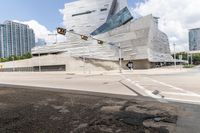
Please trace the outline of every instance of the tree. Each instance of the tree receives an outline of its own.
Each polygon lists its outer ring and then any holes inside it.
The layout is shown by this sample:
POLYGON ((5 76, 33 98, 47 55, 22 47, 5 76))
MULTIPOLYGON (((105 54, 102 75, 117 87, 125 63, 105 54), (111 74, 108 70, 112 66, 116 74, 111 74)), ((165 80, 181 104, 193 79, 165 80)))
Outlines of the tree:
POLYGON ((0 62, 6 62, 16 60, 20 60, 32 58, 32 57, 31 53, 26 53, 28 54, 25 54, 21 56, 19 56, 13 55, 7 58, 0 58, 0 62))

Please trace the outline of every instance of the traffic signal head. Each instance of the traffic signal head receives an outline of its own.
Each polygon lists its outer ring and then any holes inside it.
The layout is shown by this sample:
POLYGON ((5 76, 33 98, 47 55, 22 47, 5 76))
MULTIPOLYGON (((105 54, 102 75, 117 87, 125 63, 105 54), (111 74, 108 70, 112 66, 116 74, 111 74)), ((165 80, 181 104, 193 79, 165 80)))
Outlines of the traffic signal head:
POLYGON ((97 43, 102 45, 104 42, 101 40, 97 40, 97 43))
POLYGON ((66 29, 62 28, 58 27, 60 28, 57 28, 57 33, 62 35, 66 35, 66 29))
POLYGON ((86 41, 88 40, 88 36, 81 35, 81 39, 82 39, 86 41))

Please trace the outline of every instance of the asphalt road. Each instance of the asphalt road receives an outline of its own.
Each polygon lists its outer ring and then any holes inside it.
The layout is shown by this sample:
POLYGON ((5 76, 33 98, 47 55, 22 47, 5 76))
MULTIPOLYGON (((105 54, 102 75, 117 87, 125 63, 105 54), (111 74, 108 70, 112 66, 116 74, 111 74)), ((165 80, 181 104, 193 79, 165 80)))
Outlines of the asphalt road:
POLYGON ((179 116, 183 116, 187 113, 173 105, 160 103, 155 101, 131 99, 117 98, 112 98, 108 96, 100 96, 98 93, 94 94, 81 94, 81 92, 66 92, 62 90, 53 91, 51 90, 43 90, 40 88, 27 88, 21 89, 20 87, 16 88, 5 88, 0 87, 0 132, 3 133, 169 133, 175 133, 177 128, 177 120, 179 116))
MULTIPOLYGON (((9 104, 9 99, 16 98, 12 101, 18 101, 16 106, 17 110, 5 107, 12 112, 9 113, 13 115, 13 112, 19 112, 19 110, 24 110, 25 112, 27 108, 21 105, 23 101, 27 102, 26 104, 29 109, 34 110, 32 106, 39 101, 44 101, 43 97, 47 99, 47 103, 49 98, 54 96, 59 99, 60 94, 65 94, 69 97, 76 95, 76 98, 84 96, 74 92, 80 92, 85 95, 91 94, 96 96, 97 94, 103 99, 107 96, 115 99, 118 98, 128 100, 135 99, 132 101, 138 100, 144 102, 149 102, 158 104, 160 109, 166 108, 167 106, 163 107, 162 105, 175 106, 180 112, 176 113, 176 115, 179 114, 177 118, 176 125, 176 132, 183 133, 198 133, 200 130, 200 106, 200 84, 199 80, 200 74, 200 68, 196 68, 188 71, 180 72, 177 73, 175 69, 174 72, 166 73, 161 73, 158 71, 149 72, 148 74, 138 72, 136 73, 111 74, 101 75, 71 75, 63 73, 0 73, 0 84, 1 89, 5 89, 5 86, 10 87, 12 91, 12 89, 18 86, 19 94, 13 95, 16 93, 9 93, 9 95, 3 91, 0 93, 4 94, 0 96, 0 109, 9 104), (29 97, 25 97, 19 101, 18 98, 22 96, 20 95, 29 97), (153 92, 157 89, 158 94, 153 94, 153 92), (2 103, 2 96, 5 98, 2 103), (6 100, 8 103, 5 104, 6 100), (51 92, 53 94, 48 94, 51 92), (3 96, 8 96, 7 98, 3 96), (30 97, 30 101, 28 100, 30 97), (42 92, 47 91, 44 93, 42 92), (51 96, 48 98, 46 97, 51 96)), ((89 96, 83 104, 87 104, 88 101, 93 101, 89 96)), ((23 113, 27 116, 33 117, 30 120, 34 119, 33 114, 23 113)), ((89 123, 78 123, 81 124, 75 126, 85 126, 89 123)), ((62 105, 67 99, 62 97, 61 101, 62 105)), ((109 127, 110 132, 114 132, 118 131, 117 128, 111 131, 111 127, 109 127)), ((95 102, 98 102, 102 105, 106 104, 100 100, 95 102)), ((169 128, 170 132, 174 132, 174 128, 169 128)), ((71 108, 72 107, 66 104, 66 109, 71 108)), ((43 121, 49 121, 46 116, 43 121)), ((141 127, 142 131, 145 132, 144 127, 141 127)), ((138 110, 138 109, 134 107, 134 112, 138 110)), ((49 110, 45 110, 46 114, 48 114, 49 110)), ((35 121, 28 126, 30 128, 35 121)), ((2 132, 8 129, 2 128, 2 132)), ((46 126, 45 125, 44 122, 42 128, 47 129, 43 127, 46 126)), ((99 131, 102 129, 99 128, 95 131, 99 131)), ((92 108, 93 104, 87 108, 92 108)), ((75 113, 80 110, 75 109, 75 113)), ((62 126, 61 129, 66 128, 65 126, 62 126)), ((58 108, 62 110, 62 106, 58 108)), ((98 118, 102 118, 100 114, 98 118)), ((123 131, 126 129, 118 129, 123 131)), ((164 109, 170 112, 171 110, 164 109)), ((80 118, 85 120, 85 117, 80 118)), ((34 112, 37 114, 41 112, 34 112)), ((148 121, 150 123, 152 124, 152 121, 148 121)), ((120 107, 120 111, 123 111, 120 107)), ((145 111, 148 111, 147 107, 145 111)), ((137 111, 141 113, 141 110, 137 111)), ((164 132, 167 130, 161 130, 164 132)), ((81 99, 80 101, 85 101, 81 99)), ((72 131, 72 128, 69 130, 72 131)), ((11 119, 12 122, 12 116, 11 119)))
POLYGON ((77 90, 82 91, 92 92, 96 92, 122 95, 137 96, 139 95, 158 99, 163 96, 165 101, 175 101, 183 103, 187 103, 200 104, 200 84, 199 80, 200 74, 200 68, 195 68, 197 69, 192 69, 186 72, 182 72, 176 73, 177 69, 172 73, 159 74, 159 70, 157 71, 152 71, 155 73, 148 74, 144 74, 136 73, 138 74, 130 73, 117 74, 97 75, 71 75, 63 73, 0 73, 0 84, 8 84, 26 86, 45 87, 57 89, 77 90), (160 93, 157 95, 153 95, 152 92, 156 91, 156 90, 160 93))

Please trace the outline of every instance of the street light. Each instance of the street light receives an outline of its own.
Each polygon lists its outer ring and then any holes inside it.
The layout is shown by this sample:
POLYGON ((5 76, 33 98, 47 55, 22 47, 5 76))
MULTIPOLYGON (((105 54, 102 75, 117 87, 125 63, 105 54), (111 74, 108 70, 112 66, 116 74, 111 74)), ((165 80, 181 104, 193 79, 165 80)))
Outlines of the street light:
POLYGON ((14 55, 12 55, 13 68, 13 73, 15 71, 15 67, 14 60, 14 55))
POLYGON ((41 72, 41 68, 40 57, 40 53, 39 51, 38 58, 39 59, 38 62, 39 60, 38 65, 38 71, 41 72))

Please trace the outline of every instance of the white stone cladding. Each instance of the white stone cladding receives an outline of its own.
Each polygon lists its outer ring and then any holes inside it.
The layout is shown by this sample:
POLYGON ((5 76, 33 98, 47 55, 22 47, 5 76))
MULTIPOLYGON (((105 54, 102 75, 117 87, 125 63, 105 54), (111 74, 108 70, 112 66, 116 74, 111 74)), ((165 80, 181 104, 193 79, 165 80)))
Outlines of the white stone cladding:
MULTIPOLYGON (((167 35, 159 30, 157 24, 157 20, 156 22, 155 18, 151 15, 146 16, 130 22, 125 25, 117 28, 106 33, 95 36, 97 38, 105 41, 114 43, 116 46, 120 44, 122 49, 122 57, 126 60, 147 60, 150 62, 169 62, 173 61, 172 56, 171 58, 169 44, 167 35)), ((86 56, 86 58, 90 58, 110 60, 118 60, 119 57, 117 48, 106 43, 102 45, 97 44, 97 42, 93 40, 86 41, 80 40, 68 43, 59 43, 59 44, 36 48, 32 50, 32 54, 43 53, 64 52, 71 56, 78 57, 86 56)))

